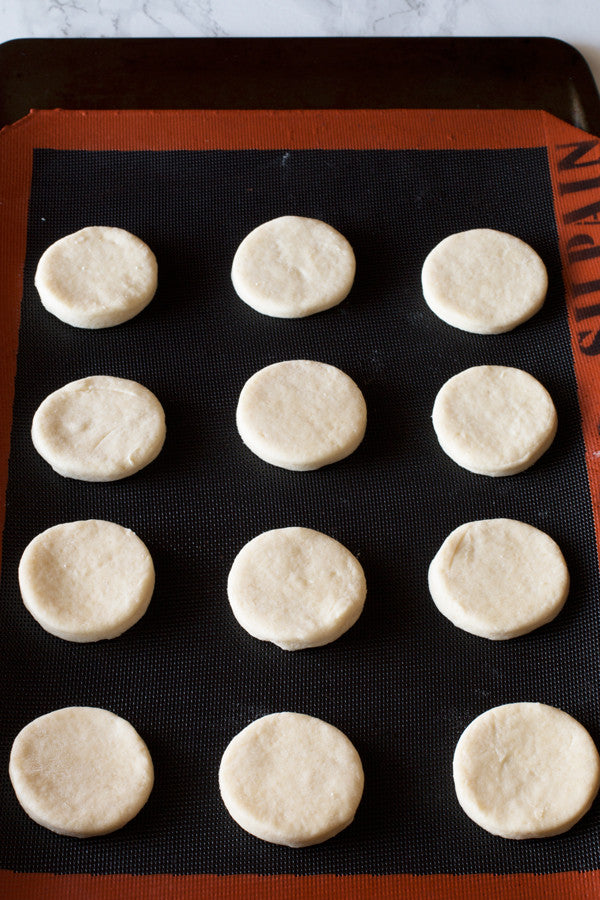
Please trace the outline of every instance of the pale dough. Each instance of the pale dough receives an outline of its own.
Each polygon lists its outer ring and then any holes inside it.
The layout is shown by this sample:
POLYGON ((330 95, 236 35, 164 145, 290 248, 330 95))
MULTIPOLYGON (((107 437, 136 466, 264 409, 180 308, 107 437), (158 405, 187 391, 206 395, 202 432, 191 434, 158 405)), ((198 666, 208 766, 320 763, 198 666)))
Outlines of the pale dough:
POLYGON ((62 321, 73 326, 85 328, 101 328, 117 325, 134 317, 153 299, 157 285, 157 264, 155 256, 146 244, 134 235, 120 228, 101 226, 89 226, 62 238, 50 246, 40 258, 35 275, 35 284, 45 308, 62 321))
POLYGON ((335 727, 317 718, 292 712, 282 712, 265 716, 253 722, 233 738, 223 754, 219 772, 219 782, 222 799, 231 816, 246 831, 264 840, 293 847, 309 846, 330 839, 352 822, 363 792, 364 778, 360 757, 349 739, 335 727))
POLYGON ((154 589, 155 577, 153 562, 148 549, 134 532, 115 523, 101 520, 84 520, 55 525, 33 539, 22 554, 18 572, 21 594, 25 606, 42 627, 51 634, 70 641, 87 642, 117 637, 137 622, 147 609, 154 589))
POLYGON ((233 613, 240 625, 256 638, 270 641, 287 650, 321 646, 335 640, 355 623, 362 611, 366 595, 366 583, 362 567, 352 553, 336 540, 315 530, 299 527, 289 527, 269 531, 257 536, 240 550, 230 570, 228 581, 228 594, 233 613))
POLYGON ((502 476, 516 474, 531 466, 551 445, 557 429, 557 415, 552 399, 546 390, 533 376, 519 369, 494 365, 471 367, 449 379, 438 392, 433 409, 433 424, 441 447, 459 465, 475 473, 493 476, 502 476))
POLYGON ((298 216, 283 216, 262 224, 252 231, 241 243, 234 257, 231 274, 234 287, 240 298, 257 311, 274 317, 289 318, 304 317, 337 305, 346 297, 352 286, 355 273, 355 257, 349 242, 335 229, 322 221, 298 216))
POLYGON ((244 385, 239 398, 236 416, 238 430, 243 441, 257 456, 269 463, 291 470, 312 470, 340 460, 352 453, 362 441, 366 427, 366 405, 361 391, 350 377, 333 366, 319 362, 303 360, 294 360, 272 364, 254 374, 244 385))
POLYGON ((458 801, 467 815, 483 828, 493 834, 512 839, 541 838, 563 833, 574 825, 589 809, 597 793, 600 782, 600 759, 594 743, 586 729, 566 712, 544 704, 524 702, 504 705, 488 710, 471 722, 459 740, 454 754, 453 773, 458 801))
POLYGON ((48 396, 35 413, 32 426, 32 440, 37 451, 60 475, 85 481, 98 482, 117 480, 133 474, 154 460, 162 448, 166 434, 164 413, 161 405, 153 393, 136 382, 111 376, 92 376, 68 384, 48 396))
POLYGON ((431 563, 429 570, 429 589, 437 608, 455 625, 470 633, 494 640, 503 640, 524 634, 552 620, 563 607, 569 588, 569 573, 563 556, 557 544, 545 533, 527 524, 515 520, 500 518, 466 523, 455 529, 446 539, 431 563))
POLYGON ((150 795, 154 780, 153 765, 147 746, 132 726, 125 720, 106 710, 88 707, 67 707, 41 716, 24 727, 14 740, 9 762, 9 775, 18 800, 25 811, 35 822, 57 833, 81 838, 109 833, 124 826, 141 810, 150 795))
POLYGON ((490 229, 475 229, 453 234, 441 241, 427 256, 422 269, 422 284, 425 300, 434 313, 448 324, 469 332, 484 334, 502 333, 512 329, 534 315, 542 306, 546 296, 548 283, 546 268, 538 254, 526 243, 510 234, 490 229))

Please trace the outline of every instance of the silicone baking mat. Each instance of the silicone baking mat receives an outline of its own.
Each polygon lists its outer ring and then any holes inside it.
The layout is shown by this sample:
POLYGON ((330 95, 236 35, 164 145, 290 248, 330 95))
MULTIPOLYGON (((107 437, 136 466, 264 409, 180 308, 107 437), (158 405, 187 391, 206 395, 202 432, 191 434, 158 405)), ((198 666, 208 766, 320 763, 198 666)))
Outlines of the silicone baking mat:
POLYGON ((0 589, 4 664, 0 794, 5 821, 0 880, 3 896, 239 896, 502 896, 593 896, 600 888, 599 805, 563 836, 542 841, 508 842, 482 831, 461 812, 454 795, 450 762, 458 736, 476 714, 501 703, 527 699, 550 703, 576 716, 600 744, 598 521, 598 374, 600 291, 597 238, 599 145, 596 139, 542 112, 318 111, 36 112, 2 133, 0 266, 2 271, 2 459, 6 504, 0 589), (317 715, 345 731, 361 754, 367 784, 355 822, 338 837, 315 847, 296 851, 262 842, 243 832, 229 817, 219 798, 216 771, 230 737, 261 714, 284 709, 317 715), (52 709, 76 704, 106 707, 130 720, 148 743, 156 768, 156 785, 146 808, 121 832, 83 842, 53 834, 30 821, 16 802, 6 771, 11 742, 23 724, 52 709), (511 642, 488 642, 457 630, 436 611, 427 592, 427 566, 446 534, 464 521, 497 516, 519 518, 548 532, 561 545, 571 571, 572 589, 565 609, 551 625, 511 642), (16 575, 20 554, 33 535, 57 522, 91 517, 111 519, 134 529, 151 549, 158 574, 155 594, 145 618, 116 641, 77 646, 40 630, 21 604, 16 575), (238 627, 226 601, 226 577, 237 550, 260 530, 294 524, 320 529, 349 546, 365 567, 369 597, 360 622, 331 646, 293 653, 256 641, 238 627), (310 473, 289 472, 260 462, 242 444, 235 429, 235 405, 244 380, 263 365, 290 358, 311 358, 338 365, 362 387, 368 406, 368 432, 360 449, 341 463, 310 473), (33 413, 48 392, 90 373, 135 378, 155 392, 165 407, 168 433, 164 451, 150 467, 122 482, 92 485, 59 477, 35 454, 28 434, 33 413), (559 414, 559 431, 553 446, 534 467, 516 477, 491 479, 464 471, 445 457, 429 421, 435 393, 448 377, 483 362, 511 365, 528 370, 550 390, 559 414), (435 318, 422 299, 419 270, 429 249, 450 232, 488 226, 519 235, 539 252, 549 269, 550 289, 543 311, 509 335, 479 336, 457 331, 435 318), (357 279, 348 300, 333 310, 301 321, 260 317, 235 296, 228 273, 236 246, 254 225, 287 212, 322 218, 346 235, 357 253, 357 279), (160 283, 156 299, 138 318, 116 328, 93 332, 69 328, 44 312, 32 282, 38 258, 51 241, 88 224, 114 224, 140 235, 157 253, 160 283))

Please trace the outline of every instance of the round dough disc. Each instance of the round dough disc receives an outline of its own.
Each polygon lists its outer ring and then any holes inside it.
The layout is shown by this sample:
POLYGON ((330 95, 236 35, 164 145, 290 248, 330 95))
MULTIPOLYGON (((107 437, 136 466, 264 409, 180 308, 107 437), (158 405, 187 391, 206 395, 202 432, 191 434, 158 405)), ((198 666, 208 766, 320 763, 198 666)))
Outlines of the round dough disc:
POLYGON ((363 792, 364 776, 359 755, 349 739, 335 727, 317 718, 290 712, 282 712, 265 716, 253 722, 233 738, 223 754, 219 774, 220 791, 225 806, 235 821, 248 832, 264 840, 293 847, 309 846, 330 839, 352 822, 363 792))
POLYGON ((101 328, 117 325, 134 317, 153 299, 157 285, 157 264, 155 256, 146 244, 137 237, 120 228, 100 226, 91 226, 66 236, 51 245, 40 258, 35 275, 35 284, 44 307, 63 322, 73 326, 85 328, 101 328))
POLYGON ((330 365, 313 361, 295 360, 276 363, 256 372, 244 385, 239 398, 236 417, 238 430, 243 441, 257 456, 269 463, 291 470, 312 470, 343 459, 354 451, 363 439, 366 427, 366 406, 363 395, 352 379, 340 370, 330 365))
POLYGON ((504 705, 488 710, 471 722, 462 735, 456 747, 453 764, 454 782, 458 800, 464 812, 480 826, 493 834, 512 839, 540 838, 563 833, 574 825, 589 809, 597 793, 600 782, 600 759, 594 743, 586 729, 566 712, 544 704, 523 702, 504 705))
POLYGON ((351 290, 355 273, 355 257, 349 242, 331 226, 319 220, 295 216, 283 216, 267 222, 257 227, 242 241, 234 257, 231 274, 234 287, 241 299, 258 312, 275 317, 286 318, 304 317, 330 308, 340 303, 351 290))
POLYGON ((37 451, 60 475, 85 481, 98 482, 117 480, 134 474, 152 461, 162 448, 166 434, 164 412, 157 398, 148 389, 133 381, 110 376, 92 376, 67 384, 47 397, 35 413, 32 426, 32 440, 37 451))
POLYGON ((519 369, 493 365, 485 365, 470 368, 454 376, 443 385, 436 398, 433 410, 433 424, 441 447, 459 465, 478 474, 501 476, 516 474, 531 466, 551 445, 557 429, 556 409, 548 392, 533 376, 519 369))
POLYGON ((152 760, 144 741, 127 721, 106 710, 88 707, 67 707, 41 716, 24 727, 14 741, 10 757, 9 774, 18 800, 27 814, 39 824, 55 832, 81 838, 108 833, 120 828, 137 815, 149 797, 154 779, 152 760))
POLYGON ((362 611, 366 595, 366 583, 362 567, 352 553, 336 540, 315 530, 298 527, 291 527, 268 531, 254 538, 241 549, 233 563, 228 580, 228 594, 233 613, 240 625, 256 638, 270 641, 287 650, 321 646, 335 640, 355 623, 362 611))
POLYGON ((454 530, 445 540, 429 567, 429 588, 436 606, 453 624, 469 633, 494 640, 502 640, 524 634, 552 620, 563 607, 569 588, 569 575, 564 558, 557 544, 545 533, 527 524, 513 520, 500 518, 466 523, 454 530))
POLYGON ((490 229, 474 229, 449 236, 439 243, 427 256, 422 269, 422 284, 425 300, 434 313, 446 323, 466 331, 481 334, 490 334, 507 332, 531 317, 541 308, 546 296, 548 281, 545 265, 535 251, 526 243, 510 234, 490 229))
POLYGON ((153 562, 148 549, 132 531, 112 522, 97 520, 87 520, 59 524, 46 530, 31 541, 22 555, 18 571, 21 594, 26 608, 46 631, 65 640, 87 642, 116 637, 136 623, 146 611, 153 592, 155 577, 153 562))

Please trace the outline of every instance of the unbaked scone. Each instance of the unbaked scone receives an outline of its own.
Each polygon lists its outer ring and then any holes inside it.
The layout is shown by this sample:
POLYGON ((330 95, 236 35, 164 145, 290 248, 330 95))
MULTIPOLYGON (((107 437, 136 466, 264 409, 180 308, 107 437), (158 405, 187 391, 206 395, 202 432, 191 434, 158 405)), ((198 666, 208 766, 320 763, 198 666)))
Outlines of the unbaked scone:
POLYGON ((458 800, 464 812, 480 826, 493 834, 512 839, 541 838, 563 833, 573 826, 590 808, 600 786, 600 758, 594 742, 585 728, 567 713, 553 707, 538 703, 523 702, 507 704, 488 710, 471 722, 457 743, 453 763, 454 782, 458 800))
POLYGON ((339 461, 353 452, 362 441, 366 427, 366 404, 361 391, 352 379, 338 368, 317 361, 294 360, 276 363, 259 370, 244 385, 239 398, 236 414, 237 428, 242 439, 252 452, 268 463, 291 470, 311 470, 339 461))
POLYGON ((18 573, 21 595, 26 608, 46 631, 65 640, 87 642, 117 637, 137 622, 146 611, 154 589, 155 575, 151 555, 142 541, 130 530, 112 522, 100 520, 83 520, 55 525, 35 537, 26 548, 21 558, 18 573))
POLYGON ((283 216, 264 223, 253 230, 241 243, 234 257, 231 273, 234 288, 241 299, 258 312, 279 318, 300 318, 328 309, 340 303, 347 296, 352 286, 356 268, 354 252, 347 239, 331 226, 319 220, 297 216, 283 216))
POLYGON ((154 254, 141 239, 121 228, 102 226, 89 226, 62 238, 51 245, 40 258, 35 275, 35 284, 44 307, 62 321, 76 327, 96 329, 113 326, 134 318, 152 299, 157 289, 157 263, 154 254))
POLYGON ((495 365, 483 365, 467 369, 449 379, 438 392, 433 409, 433 425, 441 447, 460 466, 478 474, 501 476, 516 474, 531 466, 550 447, 557 430, 557 414, 552 400, 546 389, 530 374, 519 369, 495 365))
POLYGON ((289 527, 264 532, 250 541, 239 551, 230 570, 227 587, 229 599, 235 618, 255 638, 272 642, 283 649, 290 650, 321 646, 335 640, 355 623, 362 611, 366 595, 366 581, 362 567, 354 555, 336 540, 315 530, 299 527, 289 527))
POLYGON ((83 838, 115 831, 135 817, 145 804, 152 790, 154 779, 153 765, 147 746, 129 722, 107 710, 89 707, 66 707, 39 717, 23 728, 15 738, 10 756, 9 775, 18 800, 25 811, 35 822, 57 833, 83 838))
POLYGON ((290 712, 281 712, 258 718, 234 737, 223 754, 219 772, 219 782, 222 799, 230 815, 243 829, 263 840, 292 847, 303 847, 322 842, 334 836, 352 822, 362 796, 364 781, 363 769, 358 753, 348 738, 334 726, 311 716, 290 712))
POLYGON ((500 518, 466 523, 458 527, 446 538, 429 567, 429 590, 436 606, 454 625, 470 633, 493 640, 503 640, 527 633, 554 619, 564 605, 569 589, 569 574, 561 549, 548 535, 530 525, 515 520, 500 518))
POLYGON ((437 316, 450 325, 472 333, 491 334, 507 332, 531 317, 542 307, 546 296, 548 281, 545 265, 537 253, 527 244, 518 238, 506 233, 490 229, 480 228, 450 235, 440 242, 427 256, 422 269, 422 284, 424 297, 428 305, 437 316))
POLYGON ((135 473, 153 461, 162 448, 166 434, 165 418, 161 404, 153 393, 136 382, 111 376, 92 376, 69 383, 48 396, 36 411, 32 425, 32 440, 37 451, 59 475, 85 481, 100 482, 122 479, 135 473))

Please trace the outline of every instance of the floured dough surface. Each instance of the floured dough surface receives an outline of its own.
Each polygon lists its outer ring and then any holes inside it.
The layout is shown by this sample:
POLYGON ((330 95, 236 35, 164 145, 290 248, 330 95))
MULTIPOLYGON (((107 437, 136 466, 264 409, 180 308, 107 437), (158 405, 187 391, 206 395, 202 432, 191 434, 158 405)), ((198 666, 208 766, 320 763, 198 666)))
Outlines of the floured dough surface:
POLYGON ((544 387, 530 374, 518 369, 494 365, 484 365, 467 369, 448 380, 440 390, 435 400, 433 411, 433 425, 441 447, 459 465, 475 473, 496 476, 516 474, 531 466, 551 445, 557 430, 557 415, 552 399, 544 387))
POLYGON ((351 378, 336 367, 319 362, 303 360, 294 360, 272 364, 254 374, 244 385, 239 398, 236 415, 237 427, 243 441, 255 454, 268 463, 292 470, 312 470, 343 459, 354 451, 363 439, 366 427, 366 405, 361 391, 351 378))
POLYGON ((164 411, 154 393, 136 382, 111 376, 91 376, 68 384, 48 396, 39 407, 34 417, 32 427, 32 440, 37 451, 60 475, 85 481, 98 482, 117 480, 133 474, 151 462, 162 449, 166 434, 164 411))
POLYGON ((113 326, 134 318, 152 299, 157 289, 157 264, 155 256, 148 246, 136 236, 121 228, 102 226, 89 226, 62 238, 50 246, 40 258, 35 275, 35 284, 44 307, 63 322, 80 328, 100 328, 113 326))
POLYGON ((542 307, 547 292, 548 280, 545 265, 537 253, 527 244, 518 238, 506 233, 490 229, 474 229, 448 236, 429 253, 422 268, 422 284, 425 300, 434 313, 448 324, 469 332, 484 334, 502 333, 512 329, 534 315, 542 307))
POLYGON ((39 824, 55 832, 81 838, 108 833, 120 828, 137 815, 149 797, 154 781, 153 764, 146 744, 127 721, 106 710, 88 707, 68 707, 43 715, 24 727, 15 739, 10 756, 9 775, 19 802, 27 814, 39 824))
POLYGON ((454 781, 458 800, 465 813, 479 825, 493 834, 512 839, 540 838, 563 833, 574 825, 589 809, 597 793, 600 782, 600 759, 593 740, 585 728, 567 713, 545 704, 524 702, 504 705, 488 710, 474 720, 463 733, 456 747, 453 764, 454 781))
POLYGON ((234 257, 231 274, 234 287, 239 297, 258 312, 275 317, 288 318, 304 317, 330 308, 340 303, 347 296, 352 286, 356 268, 354 252, 347 239, 331 226, 319 220, 296 216, 283 216, 264 223, 252 231, 241 243, 234 257))
POLYGON ((248 832, 264 840, 293 847, 309 846, 331 838, 352 822, 363 793, 364 777, 360 757, 349 739, 335 727, 317 718, 292 712, 282 712, 265 716, 253 722, 232 739, 223 755, 218 776, 222 799, 233 819, 248 832))
POLYGON ((254 637, 274 643, 287 651, 324 645, 336 639, 355 623, 362 611, 366 595, 366 583, 362 567, 354 555, 336 540, 315 530, 299 527, 290 527, 269 531, 257 536, 242 548, 233 563, 228 580, 228 595, 232 610, 238 622, 254 637))
POLYGON ((453 624, 472 634, 495 640, 507 639, 529 632, 553 619, 563 607, 569 588, 569 573, 563 556, 557 544, 545 533, 527 524, 514 520, 501 518, 465 523, 454 530, 444 541, 429 567, 429 588, 436 606, 453 624))
POLYGON ((155 577, 153 562, 148 549, 134 532, 115 523, 101 520, 85 520, 59 524, 48 529, 34 538, 23 552, 18 570, 20 589, 25 606, 42 627, 51 634, 70 641, 85 642, 114 638, 136 623, 146 611, 154 589, 155 577))

